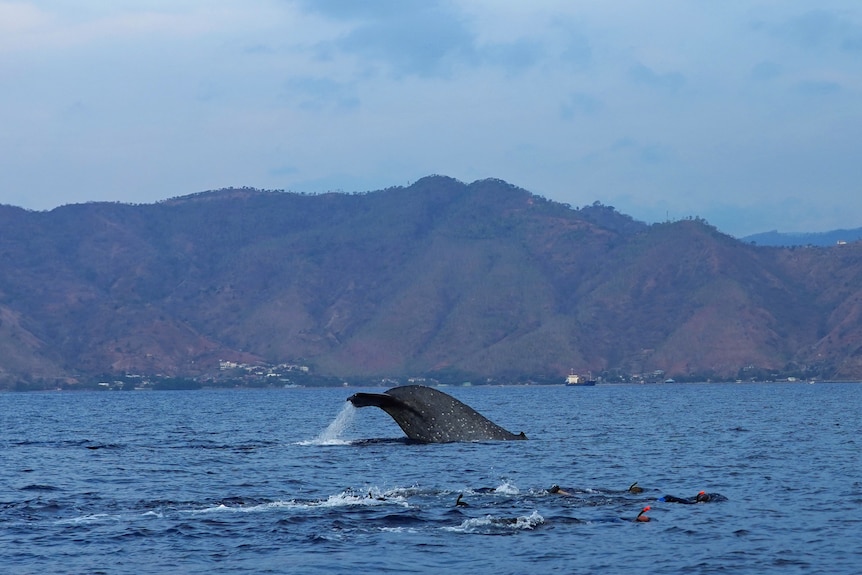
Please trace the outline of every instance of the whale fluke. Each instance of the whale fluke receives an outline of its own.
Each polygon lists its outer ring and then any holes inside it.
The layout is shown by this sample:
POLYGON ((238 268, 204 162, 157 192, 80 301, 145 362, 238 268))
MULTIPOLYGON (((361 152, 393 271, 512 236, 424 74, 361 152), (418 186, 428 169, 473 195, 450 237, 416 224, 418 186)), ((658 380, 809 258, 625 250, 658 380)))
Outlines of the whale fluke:
POLYGON ((446 394, 430 387, 416 385, 392 387, 382 394, 372 393, 357 393, 346 399, 358 408, 372 406, 379 407, 392 417, 410 439, 425 443, 437 443, 461 441, 516 440, 527 439, 524 433, 514 434, 492 422, 465 404, 446 394))

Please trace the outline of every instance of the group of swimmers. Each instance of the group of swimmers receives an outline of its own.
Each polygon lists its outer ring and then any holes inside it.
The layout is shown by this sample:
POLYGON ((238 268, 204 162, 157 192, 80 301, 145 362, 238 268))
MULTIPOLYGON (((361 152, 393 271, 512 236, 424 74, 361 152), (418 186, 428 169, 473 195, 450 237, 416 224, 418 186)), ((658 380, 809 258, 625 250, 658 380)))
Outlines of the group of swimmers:
MULTIPOLYGON (((660 502, 688 504, 693 504, 720 501, 727 501, 726 497, 717 493, 708 493, 704 491, 700 491, 694 497, 679 497, 672 495, 664 495, 656 500, 660 502)), ((647 522, 651 519, 645 513, 652 508, 649 506, 645 506, 636 517, 634 521, 641 522, 647 522)), ((634 482, 627 490, 628 492, 638 494, 644 491, 638 484, 638 482, 634 482)))
MULTIPOLYGON (((704 491, 700 491, 693 497, 679 497, 671 495, 664 495, 656 500, 660 502, 688 504, 694 504, 721 501, 727 501, 726 497, 717 493, 708 493, 704 491)), ((651 520, 644 513, 652 508, 647 505, 636 517, 635 521, 646 522, 651 520)))
MULTIPOLYGON (((658 502, 689 504, 693 504, 722 501, 727 501, 726 497, 717 493, 708 493, 704 491, 700 491, 694 497, 679 497, 667 494, 657 499, 658 502)), ((651 518, 645 514, 651 510, 651 506, 645 506, 633 520, 637 522, 649 522, 651 518)), ((569 496, 573 494, 555 484, 548 489, 548 493, 564 496, 569 496)), ((629 493, 638 494, 643 493, 644 489, 638 485, 638 481, 630 485, 626 491, 629 493)), ((470 505, 463 499, 463 494, 459 494, 455 504, 458 507, 465 507, 470 505)))

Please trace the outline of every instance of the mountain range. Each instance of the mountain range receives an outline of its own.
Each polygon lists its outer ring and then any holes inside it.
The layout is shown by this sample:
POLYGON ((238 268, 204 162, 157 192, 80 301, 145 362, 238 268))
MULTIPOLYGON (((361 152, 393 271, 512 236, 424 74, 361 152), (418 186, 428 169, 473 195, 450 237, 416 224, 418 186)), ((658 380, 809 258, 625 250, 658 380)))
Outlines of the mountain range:
POLYGON ((0 205, 0 387, 47 386, 125 374, 160 374, 166 377, 204 378, 218 372, 220 363, 301 364, 315 373, 342 379, 378 377, 492 378, 496 381, 558 380, 571 371, 600 373, 605 380, 649 374, 692 380, 792 376, 827 379, 860 379, 862 368, 862 242, 826 247, 766 247, 731 238, 698 218, 647 225, 600 203, 574 209, 493 178, 468 184, 443 176, 428 176, 411 185, 366 193, 309 195, 244 188, 204 192, 151 204, 94 203, 67 205, 43 213, 0 205))

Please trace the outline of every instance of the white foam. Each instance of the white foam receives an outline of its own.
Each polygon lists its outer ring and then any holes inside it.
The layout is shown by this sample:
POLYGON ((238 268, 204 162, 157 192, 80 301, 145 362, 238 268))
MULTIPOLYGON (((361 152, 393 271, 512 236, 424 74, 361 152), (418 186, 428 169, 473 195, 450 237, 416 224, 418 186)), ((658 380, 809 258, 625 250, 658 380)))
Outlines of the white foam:
POLYGON ((384 527, 379 530, 384 533, 406 533, 413 534, 419 532, 415 528, 399 527, 384 527))
POLYGON ((505 480, 502 484, 495 488, 495 493, 509 495, 519 495, 520 493, 519 489, 513 484, 505 480))
POLYGON ((188 511, 195 514, 218 513, 224 512, 233 513, 247 513, 262 512, 276 509, 298 507, 294 500, 288 501, 277 501, 248 506, 242 505, 229 506, 222 504, 212 507, 196 510, 188 511))
POLYGON ((484 532, 490 529, 514 531, 523 530, 531 530, 544 523, 544 519, 536 510, 530 516, 522 516, 512 519, 495 517, 490 515, 484 517, 467 519, 462 522, 459 526, 442 528, 448 531, 468 533, 484 532))
POLYGON ((353 506, 361 505, 368 506, 372 506, 395 503, 404 506, 408 506, 407 500, 403 496, 397 495, 392 492, 385 493, 376 488, 371 488, 365 494, 359 495, 351 491, 345 491, 338 494, 329 496, 326 500, 311 505, 311 506, 328 507, 353 506))
POLYGON ((184 511, 193 514, 232 513, 253 513, 284 509, 298 509, 331 508, 350 506, 374 506, 392 504, 408 507, 407 499, 396 490, 389 492, 381 492, 377 487, 372 487, 360 494, 352 490, 348 490, 329 496, 325 500, 296 502, 296 500, 275 501, 254 505, 230 505, 220 504, 210 507, 184 511))
POLYGON ((320 507, 335 507, 361 505, 374 505, 380 503, 380 502, 369 495, 367 496, 360 496, 347 492, 343 492, 335 495, 330 495, 326 500, 315 503, 313 506, 320 507))
POLYGON ((63 519, 56 521, 56 525, 73 524, 71 525, 83 524, 98 523, 108 521, 117 521, 121 520, 121 517, 117 515, 101 514, 92 514, 83 516, 63 519))
POLYGON ((544 524, 544 518, 538 512, 534 510, 530 516, 524 517, 519 517, 516 524, 516 528, 521 529, 532 529, 539 525, 544 524))

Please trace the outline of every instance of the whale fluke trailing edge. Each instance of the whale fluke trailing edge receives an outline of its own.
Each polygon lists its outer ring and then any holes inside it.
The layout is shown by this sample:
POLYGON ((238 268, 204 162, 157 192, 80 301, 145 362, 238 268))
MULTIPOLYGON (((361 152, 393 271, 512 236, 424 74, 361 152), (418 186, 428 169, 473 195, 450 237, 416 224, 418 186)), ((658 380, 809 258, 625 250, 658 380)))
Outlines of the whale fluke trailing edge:
POLYGON ((522 440, 527 438, 524 433, 514 434, 492 422, 465 404, 447 394, 426 386, 410 385, 391 388, 383 393, 357 393, 346 399, 358 408, 372 406, 380 408, 392 417, 410 439, 424 443, 439 443, 463 441, 508 440, 522 440))

